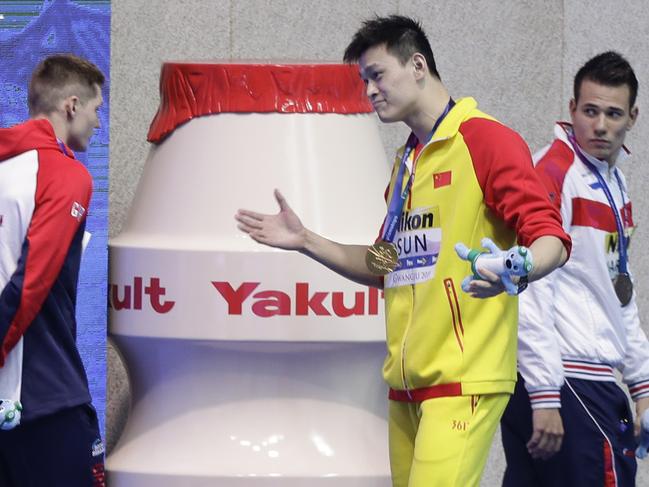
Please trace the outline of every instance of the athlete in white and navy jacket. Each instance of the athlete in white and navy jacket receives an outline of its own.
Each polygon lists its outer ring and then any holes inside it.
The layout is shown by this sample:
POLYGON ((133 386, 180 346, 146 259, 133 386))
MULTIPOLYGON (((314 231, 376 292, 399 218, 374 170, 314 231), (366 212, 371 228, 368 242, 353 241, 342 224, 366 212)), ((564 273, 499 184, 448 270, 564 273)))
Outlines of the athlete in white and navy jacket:
MULTIPOLYGON (((530 287, 521 297, 519 332, 519 370, 525 382, 532 408, 560 408, 561 404, 559 392, 566 377, 598 381, 615 381, 614 369, 619 370, 632 398, 649 397, 649 343, 641 327, 635 295, 627 306, 621 306, 611 282, 617 274, 618 249, 616 223, 606 197, 594 175, 577 157, 567 136, 573 129, 568 123, 558 123, 555 127, 555 142, 535 154, 534 159, 553 200, 560 207, 565 230, 569 232, 573 240, 573 253, 569 261, 559 270, 530 287)), ((615 199, 627 236, 631 236, 634 226, 631 201, 626 190, 626 181, 617 164, 629 156, 624 148, 619 154, 614 167, 583 153, 600 171, 615 199), (622 184, 617 184, 616 171, 622 184)))
POLYGON ((507 465, 503 485, 533 487, 634 486, 636 472, 634 422, 628 399, 616 382, 615 370, 619 372, 636 404, 636 414, 640 416, 649 405, 649 343, 640 325, 635 293, 616 292, 613 281, 621 275, 618 227, 622 228, 627 244, 635 226, 626 181, 618 166, 630 154, 623 145, 626 133, 633 126, 638 112, 635 104, 637 81, 628 62, 617 53, 607 52, 593 58, 581 68, 575 79, 575 97, 570 104, 572 123, 557 123, 554 142, 535 155, 536 172, 548 190, 550 198, 561 211, 564 228, 573 240, 572 256, 564 266, 542 280, 532 283, 520 297, 518 366, 521 378, 501 422, 507 465))

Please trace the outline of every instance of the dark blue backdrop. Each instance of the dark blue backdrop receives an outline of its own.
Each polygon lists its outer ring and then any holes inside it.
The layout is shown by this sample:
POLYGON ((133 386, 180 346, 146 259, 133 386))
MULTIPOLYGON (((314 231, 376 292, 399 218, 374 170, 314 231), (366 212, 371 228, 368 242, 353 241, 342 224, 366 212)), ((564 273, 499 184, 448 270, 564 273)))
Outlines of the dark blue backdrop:
POLYGON ((85 363, 94 404, 98 411, 103 433, 106 389, 106 315, 108 200, 109 87, 110 41, 110 0, 53 0, 35 1, 16 0, 12 1, 0 1, 0 127, 11 126, 28 118, 27 101, 27 87, 31 72, 41 59, 48 55, 58 53, 72 53, 88 59, 97 65, 108 78, 103 93, 105 105, 100 112, 101 129, 96 132, 86 153, 76 153, 77 157, 87 166, 94 179, 94 192, 88 216, 87 229, 93 236, 84 254, 80 278, 77 310, 78 330, 78 346, 85 363))

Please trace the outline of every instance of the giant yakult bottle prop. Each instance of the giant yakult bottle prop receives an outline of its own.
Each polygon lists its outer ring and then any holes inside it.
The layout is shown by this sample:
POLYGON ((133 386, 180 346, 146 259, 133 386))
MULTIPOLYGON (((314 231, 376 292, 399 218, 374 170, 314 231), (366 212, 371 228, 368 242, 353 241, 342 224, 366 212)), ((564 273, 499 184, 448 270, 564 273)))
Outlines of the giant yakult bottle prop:
POLYGON ((389 174, 379 135, 356 67, 343 65, 164 64, 162 72, 160 108, 148 136, 153 145, 123 232, 110 242, 110 331, 122 353, 132 381, 133 403, 126 429, 106 464, 111 487, 212 486, 389 486, 385 387, 380 372, 385 351, 382 295, 379 291, 351 283, 300 254, 263 247, 238 231, 233 216, 239 207, 277 213, 272 189, 279 188, 307 226, 331 239, 352 243, 370 243, 375 239, 385 213, 383 193, 389 174))

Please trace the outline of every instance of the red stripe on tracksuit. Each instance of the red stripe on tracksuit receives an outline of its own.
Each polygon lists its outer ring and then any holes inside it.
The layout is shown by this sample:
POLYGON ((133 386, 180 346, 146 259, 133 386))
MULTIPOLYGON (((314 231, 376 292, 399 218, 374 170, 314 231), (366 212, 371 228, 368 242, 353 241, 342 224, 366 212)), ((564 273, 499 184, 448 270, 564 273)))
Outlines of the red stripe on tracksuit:
POLYGON ((572 201, 572 220, 571 224, 574 226, 582 226, 594 228, 611 233, 617 232, 616 221, 610 206, 607 204, 583 198, 574 198, 572 201))
POLYGON ((604 487, 616 487, 617 485, 616 476, 614 470, 613 462, 613 458, 610 446, 606 440, 604 440, 603 443, 604 470, 604 487))
POLYGON ((630 388, 630 392, 631 394, 635 394, 641 391, 643 391, 649 389, 649 384, 645 384, 645 385, 630 388))
POLYGON ((564 363, 564 368, 569 369, 584 370, 588 371, 601 372, 612 373, 612 368, 610 367, 602 367, 590 366, 570 364, 564 363))
POLYGON ((450 383, 446 384, 441 384, 429 387, 406 390, 401 390, 389 389, 389 399, 394 401, 403 402, 422 402, 429 399, 441 397, 453 397, 462 395, 462 387, 461 383, 450 383))

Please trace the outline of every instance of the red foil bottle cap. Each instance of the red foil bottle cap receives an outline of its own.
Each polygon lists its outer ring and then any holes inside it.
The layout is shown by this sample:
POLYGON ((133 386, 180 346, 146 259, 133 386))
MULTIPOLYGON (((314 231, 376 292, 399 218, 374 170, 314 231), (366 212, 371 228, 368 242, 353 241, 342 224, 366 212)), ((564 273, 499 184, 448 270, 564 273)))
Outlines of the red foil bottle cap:
POLYGON ((365 87, 359 75, 357 65, 343 64, 233 64, 165 63, 162 68, 160 83, 160 107, 151 124, 147 138, 150 143, 160 143, 180 125, 196 117, 224 113, 332 113, 347 114, 370 113, 373 109, 365 94, 365 87))

